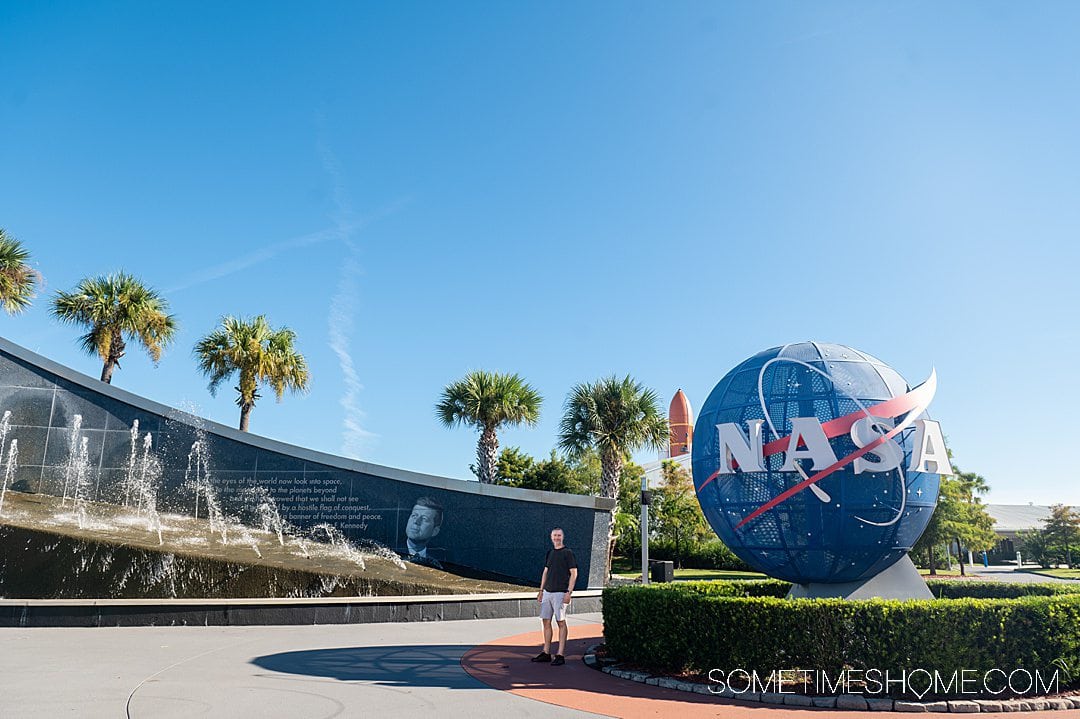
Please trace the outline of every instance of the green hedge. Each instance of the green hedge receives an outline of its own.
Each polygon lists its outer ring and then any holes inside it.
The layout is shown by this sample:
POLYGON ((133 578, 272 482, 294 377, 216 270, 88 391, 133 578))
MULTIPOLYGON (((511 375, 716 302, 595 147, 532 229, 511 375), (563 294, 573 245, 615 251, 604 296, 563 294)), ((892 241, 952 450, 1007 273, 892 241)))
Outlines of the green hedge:
POLYGON ((985 581, 942 580, 931 580, 927 583, 935 597, 946 599, 971 598, 1000 599, 1009 599, 1034 596, 1056 596, 1072 594, 1080 594, 1080 583, 1073 584, 1059 583, 1012 583, 985 581))
POLYGON ((677 555, 674 542, 661 539, 650 540, 649 549, 650 560, 675 561, 678 556, 684 569, 709 569, 739 571, 754 571, 724 544, 718 539, 705 542, 683 542, 677 555))
MULTIPOLYGON (((926 583, 935 597, 945 599, 975 598, 990 599, 1011 599, 1033 596, 1052 596, 1080 594, 1080 582, 1074 584, 1056 583, 1011 583, 984 581, 931 580, 926 583)), ((710 580, 679 582, 663 585, 658 584, 652 586, 669 588, 709 596, 786 597, 792 583, 775 579, 756 580, 710 580)))
MULTIPOLYGON (((1080 582, 1070 584, 1062 583, 1009 583, 980 580, 966 581, 960 580, 930 580, 926 583, 935 597, 945 599, 977 598, 988 599, 1011 599, 1033 596, 1052 596, 1080 594, 1080 582)), ((792 586, 789 582, 775 579, 757 580, 709 580, 674 583, 666 586, 709 596, 756 596, 785 597, 792 586)))
MULTIPOLYGON (((628 586, 605 589, 603 601, 606 648, 621 661, 653 669, 707 674, 710 669, 758 671, 763 677, 771 671, 797 668, 823 671, 834 677, 845 668, 887 670, 895 676, 904 670, 922 669, 947 676, 958 670, 974 670, 980 677, 993 669, 1039 671, 1048 678, 1061 666, 1080 674, 1080 593, 1033 588, 1046 585, 1021 585, 1025 590, 977 589, 986 592, 1025 592, 1028 596, 1011 599, 946 599, 911 601, 786 600, 780 597, 784 582, 701 582, 670 586, 628 586), (1032 596, 1042 591, 1053 596, 1032 596)), ((1062 689, 1080 679, 1063 672, 1059 674, 1062 689)), ((929 692, 923 698, 953 696, 955 692, 929 692)), ((961 592, 965 587, 953 590, 935 587, 938 591, 961 592)))
POLYGON ((704 596, 753 597, 785 597, 790 589, 791 584, 782 580, 770 579, 747 580, 721 581, 715 580, 680 582, 650 586, 669 588, 677 591, 688 592, 704 596))

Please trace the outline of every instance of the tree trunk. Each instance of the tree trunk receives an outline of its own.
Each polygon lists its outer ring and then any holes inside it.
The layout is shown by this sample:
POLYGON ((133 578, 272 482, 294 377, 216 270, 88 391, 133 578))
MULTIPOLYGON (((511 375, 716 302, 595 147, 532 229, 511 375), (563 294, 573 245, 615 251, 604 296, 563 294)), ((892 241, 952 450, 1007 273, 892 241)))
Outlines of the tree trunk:
MULTIPOLYGON (((619 495, 619 485, 624 461, 621 455, 616 452, 604 452, 601 457, 602 474, 601 479, 601 496, 608 498, 617 499, 619 495)), ((608 520, 608 547, 605 578, 610 578, 614 549, 616 540, 615 527, 615 516, 617 506, 612 508, 608 520)))
POLYGON ((249 423, 250 415, 253 405, 245 403, 241 405, 241 408, 239 430, 243 432, 247 432, 249 428, 249 423))
POLYGON ((495 426, 485 426, 482 431, 477 446, 477 470, 478 478, 481 483, 494 483, 497 471, 498 449, 498 441, 495 426))
POLYGON ((115 366, 115 362, 111 359, 106 360, 101 373, 100 380, 105 383, 111 384, 111 379, 115 366))
POLYGON ((682 569, 681 558, 680 530, 676 525, 675 532, 675 557, 676 555, 675 567, 678 569, 682 569))
POLYGON ((111 384, 111 379, 115 368, 119 365, 119 361, 125 352, 125 344, 122 336, 118 333, 114 333, 111 341, 109 355, 104 363, 100 379, 103 382, 111 384))
POLYGON ((936 565, 933 546, 932 545, 927 549, 928 555, 928 560, 929 572, 930 576, 936 576, 936 565))
POLYGON ((963 550, 961 544, 960 537, 956 538, 957 552, 957 557, 960 569, 961 576, 966 576, 965 567, 963 557, 963 550))

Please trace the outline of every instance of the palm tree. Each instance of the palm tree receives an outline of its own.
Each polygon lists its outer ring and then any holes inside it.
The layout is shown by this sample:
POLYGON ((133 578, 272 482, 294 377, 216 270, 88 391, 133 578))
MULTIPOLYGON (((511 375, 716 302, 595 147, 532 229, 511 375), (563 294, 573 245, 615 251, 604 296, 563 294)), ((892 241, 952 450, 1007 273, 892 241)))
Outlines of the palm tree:
POLYGON ((88 328, 88 332, 80 338, 81 345, 88 354, 97 354, 104 362, 100 380, 111 384, 112 373, 126 353, 127 342, 137 342, 145 349, 155 363, 159 362, 163 350, 174 338, 177 328, 175 317, 168 313, 168 301, 132 275, 121 272, 116 274, 83 279, 73 292, 57 292, 50 308, 53 316, 63 322, 88 328))
POLYGON ((19 314, 26 309, 34 295, 34 291, 41 278, 39 273, 28 265, 29 254, 20 241, 9 235, 0 227, 0 304, 9 315, 19 314))
POLYGON ((222 382, 238 373, 237 404, 240 408, 240 431, 248 431, 250 414, 259 396, 258 388, 260 383, 270 384, 280 403, 286 390, 294 392, 306 392, 309 386, 310 377, 305 358, 295 348, 296 333, 287 327, 274 330, 264 315, 249 319, 227 316, 222 318, 220 326, 197 343, 194 350, 201 371, 210 378, 209 389, 213 396, 222 382))
MULTIPOLYGON (((629 453, 644 448, 665 449, 670 441, 670 430, 655 392, 627 376, 621 380, 613 376, 592 382, 575 385, 569 394, 560 428, 559 446, 572 457, 579 457, 594 447, 599 452, 601 461, 601 496, 614 499, 618 498, 621 475, 629 453)), ((616 534, 616 523, 613 509, 609 518, 607 567, 609 575, 616 534)))
POLYGON ((445 387, 436 408, 437 416, 447 428, 463 424, 480 430, 477 448, 477 475, 481 483, 495 483, 498 452, 497 430, 503 426, 524 424, 535 426, 538 422, 542 400, 541 395, 518 375, 475 371, 445 387))

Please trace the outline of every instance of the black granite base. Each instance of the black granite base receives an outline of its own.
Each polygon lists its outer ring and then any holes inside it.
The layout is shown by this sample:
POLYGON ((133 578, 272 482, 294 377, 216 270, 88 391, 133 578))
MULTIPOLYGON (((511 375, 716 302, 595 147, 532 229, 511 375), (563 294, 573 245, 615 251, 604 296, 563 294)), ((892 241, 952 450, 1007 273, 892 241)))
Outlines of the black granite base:
MULTIPOLYGON (((345 599, 282 599, 215 601, 207 600, 0 600, 0 627, 217 626, 353 624, 393 622, 440 621, 538 616, 538 605, 534 593, 504 595, 445 595, 418 597, 365 597, 345 599)), ((601 591, 576 592, 569 614, 598 613, 601 609, 601 591)))

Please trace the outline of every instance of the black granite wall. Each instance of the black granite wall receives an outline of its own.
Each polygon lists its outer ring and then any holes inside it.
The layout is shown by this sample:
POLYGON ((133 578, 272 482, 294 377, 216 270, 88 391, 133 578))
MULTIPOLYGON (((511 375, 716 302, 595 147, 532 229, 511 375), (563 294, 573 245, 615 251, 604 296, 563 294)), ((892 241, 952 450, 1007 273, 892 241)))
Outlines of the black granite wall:
POLYGON ((0 338, 0 413, 11 411, 9 439, 18 439, 18 465, 12 489, 61 495, 76 414, 81 416, 80 437, 87 437, 95 499, 108 502, 120 500, 131 451, 131 425, 137 418, 141 434, 152 433, 154 453, 163 463, 160 510, 191 514, 196 500, 184 481, 191 445, 200 437, 209 449, 212 481, 227 512, 243 517, 248 508, 240 491, 255 484, 266 488, 276 500, 284 518, 303 530, 321 523, 333 524, 354 540, 371 540, 395 549, 405 548, 405 524, 418 498, 428 497, 444 507, 442 527, 428 545, 428 555, 445 564, 469 567, 528 582, 538 582, 551 526, 562 526, 579 562, 579 587, 603 585, 606 512, 611 500, 495 486, 416 473, 332 456, 248 434, 169 408, 76 372, 0 338))

